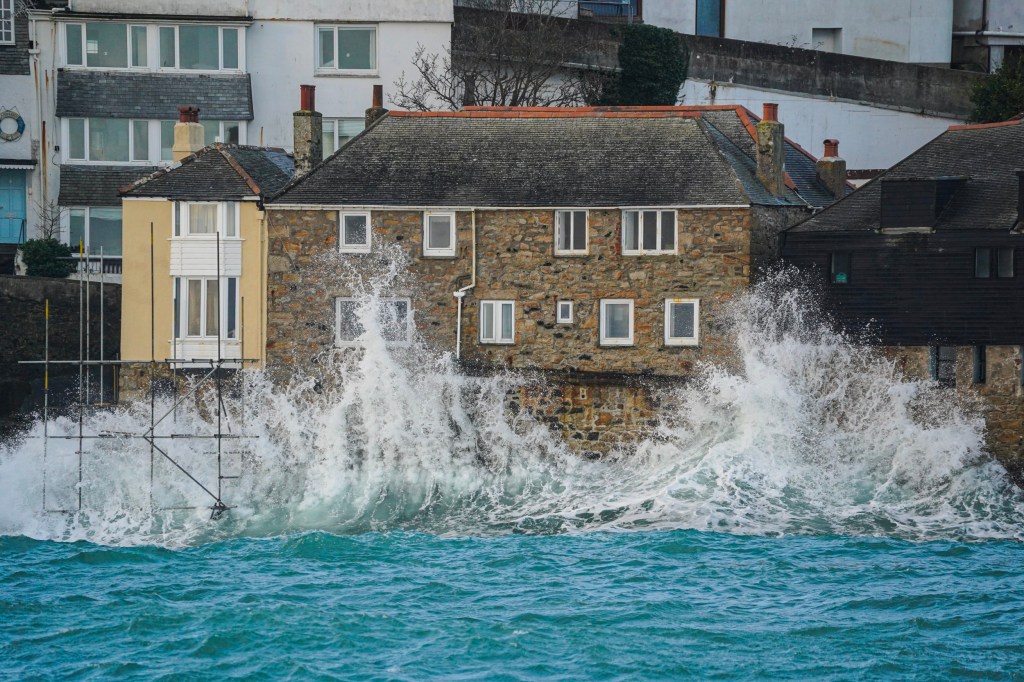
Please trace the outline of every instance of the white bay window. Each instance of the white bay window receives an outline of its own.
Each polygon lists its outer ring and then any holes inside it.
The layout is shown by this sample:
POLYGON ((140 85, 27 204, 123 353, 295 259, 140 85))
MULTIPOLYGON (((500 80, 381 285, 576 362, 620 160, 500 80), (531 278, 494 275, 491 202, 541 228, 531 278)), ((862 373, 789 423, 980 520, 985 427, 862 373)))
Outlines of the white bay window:
POLYGON ((174 339, 218 339, 233 341, 238 339, 239 331, 238 321, 239 299, 238 277, 211 278, 195 277, 175 277, 174 282, 174 339))
POLYGON ((239 236, 239 206, 237 202, 180 202, 175 204, 174 223, 174 237, 186 237, 215 238, 219 232, 221 238, 235 238, 239 236))

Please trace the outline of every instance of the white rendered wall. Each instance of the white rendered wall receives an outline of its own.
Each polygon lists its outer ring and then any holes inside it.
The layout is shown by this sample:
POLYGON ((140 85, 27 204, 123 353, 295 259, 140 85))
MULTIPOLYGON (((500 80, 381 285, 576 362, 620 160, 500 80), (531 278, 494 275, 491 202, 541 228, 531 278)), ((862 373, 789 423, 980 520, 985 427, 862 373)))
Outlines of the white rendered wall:
POLYGON ((710 98, 708 83, 688 80, 681 91, 682 103, 689 105, 714 104, 741 104, 760 117, 764 101, 779 103, 779 118, 785 126, 785 135, 816 157, 822 156, 824 139, 834 138, 840 141, 840 156, 847 160, 848 169, 886 169, 906 157, 953 125, 963 121, 925 116, 896 110, 871 107, 855 103, 781 93, 725 83, 718 83, 715 99, 710 98))
MULTIPOLYGON (((812 33, 813 28, 841 28, 841 53, 894 61, 929 64, 949 64, 953 25, 953 0, 725 0, 725 37, 729 38, 815 49, 812 33)), ((653 0, 643 5, 643 18, 646 23, 670 28, 683 33, 694 34, 696 21, 696 0, 653 0)))

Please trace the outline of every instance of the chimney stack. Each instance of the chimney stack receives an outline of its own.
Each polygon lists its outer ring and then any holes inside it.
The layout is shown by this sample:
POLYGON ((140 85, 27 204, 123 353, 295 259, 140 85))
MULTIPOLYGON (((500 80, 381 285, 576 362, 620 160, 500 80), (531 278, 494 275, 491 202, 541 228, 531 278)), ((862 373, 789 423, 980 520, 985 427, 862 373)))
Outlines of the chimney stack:
POLYGON ((205 145, 205 138, 203 126, 199 122, 199 108, 191 106, 178 106, 179 120, 174 127, 174 138, 172 150, 172 160, 178 162, 190 155, 201 150, 205 145))
POLYGON ((839 141, 835 139, 825 139, 823 157, 818 160, 816 166, 818 179, 836 199, 844 197, 847 190, 847 165, 845 160, 839 157, 838 150, 839 141))
POLYGON ((383 85, 373 85, 373 91, 372 107, 365 111, 365 127, 368 127, 389 112, 383 107, 383 85))
POLYGON ((757 178, 774 196, 782 196, 785 192, 784 133, 784 127, 778 120, 778 103, 764 103, 763 119, 756 125, 757 141, 757 178))
POLYGON ((323 161, 322 115, 315 110, 315 85, 300 85, 300 110, 293 113, 294 147, 294 153, 295 173, 297 177, 305 175, 323 161))

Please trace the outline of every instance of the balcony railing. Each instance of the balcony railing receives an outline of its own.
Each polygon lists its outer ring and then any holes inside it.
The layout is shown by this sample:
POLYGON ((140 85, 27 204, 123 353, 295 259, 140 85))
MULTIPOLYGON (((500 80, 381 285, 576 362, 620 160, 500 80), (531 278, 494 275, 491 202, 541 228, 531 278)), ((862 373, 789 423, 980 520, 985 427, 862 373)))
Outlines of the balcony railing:
POLYGON ((93 255, 80 258, 77 256, 72 256, 76 267, 76 272, 80 273, 121 275, 122 273, 122 257, 105 256, 101 259, 99 256, 93 255))

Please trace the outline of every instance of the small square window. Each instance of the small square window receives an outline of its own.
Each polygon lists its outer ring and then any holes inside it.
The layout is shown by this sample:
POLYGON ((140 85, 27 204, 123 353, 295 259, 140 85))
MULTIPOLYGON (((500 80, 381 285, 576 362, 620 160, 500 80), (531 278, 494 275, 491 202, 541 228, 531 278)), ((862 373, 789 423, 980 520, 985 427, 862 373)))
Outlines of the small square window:
POLYGON ((587 211, 583 210, 573 211, 555 211, 555 255, 581 255, 587 253, 587 211))
POLYGON ((830 276, 830 282, 834 284, 846 284, 850 283, 851 276, 852 256, 850 253, 834 253, 831 255, 830 276))
POLYGON ((479 309, 479 339, 482 344, 514 344, 514 301, 481 301, 479 309))
POLYGON ((574 306, 573 301, 559 300, 556 305, 556 324, 572 324, 574 321, 574 306))
POLYGON ((455 226, 455 213, 424 213, 424 256, 433 256, 452 257, 456 255, 455 246, 456 239, 455 226))
POLYGON ((632 299, 601 299, 600 304, 600 344, 604 346, 621 345, 634 345, 634 330, 633 311, 634 303, 632 299))
POLYGON ((339 243, 341 252, 368 252, 370 248, 371 231, 370 226, 370 213, 340 213, 340 236, 339 243))
POLYGON ((699 342, 699 299, 665 299, 665 345, 696 346, 699 342))

